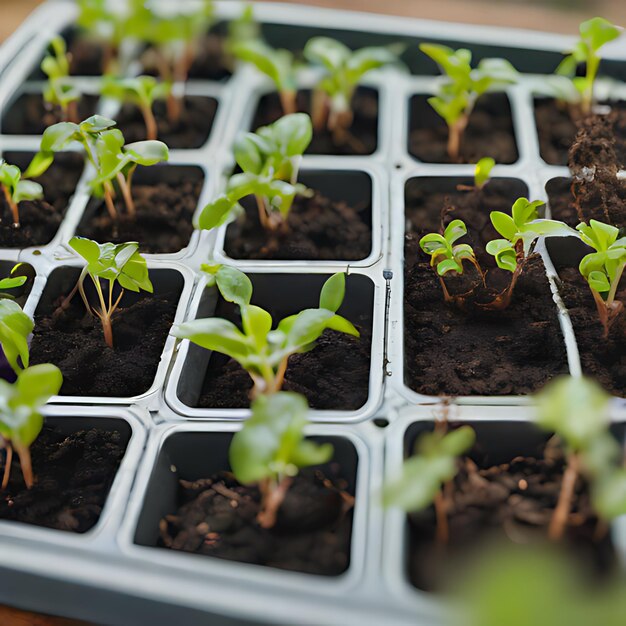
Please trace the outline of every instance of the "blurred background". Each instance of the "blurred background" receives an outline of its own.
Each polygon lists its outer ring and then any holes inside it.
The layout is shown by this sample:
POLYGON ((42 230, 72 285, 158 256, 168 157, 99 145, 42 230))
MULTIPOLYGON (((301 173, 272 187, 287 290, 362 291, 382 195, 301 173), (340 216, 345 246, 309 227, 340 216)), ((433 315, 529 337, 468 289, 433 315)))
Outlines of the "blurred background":
MULTIPOLYGON (((584 19, 597 15, 604 17, 618 24, 626 25, 626 0, 386 0, 382 3, 378 0, 291 0, 291 4, 300 4, 365 11, 458 22, 527 28, 562 33, 575 33, 580 22, 584 19)), ((0 0, 0 41, 9 35, 20 23, 42 0, 0 0)))

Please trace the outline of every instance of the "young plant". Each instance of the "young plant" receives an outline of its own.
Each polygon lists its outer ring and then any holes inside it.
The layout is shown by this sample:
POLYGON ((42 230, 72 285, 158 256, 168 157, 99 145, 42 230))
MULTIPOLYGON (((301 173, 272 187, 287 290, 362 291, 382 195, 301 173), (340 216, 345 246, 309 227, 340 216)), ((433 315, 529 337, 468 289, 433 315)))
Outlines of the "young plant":
POLYGON ((229 21, 227 26, 228 34, 224 46, 225 53, 228 57, 227 62, 231 70, 234 70, 235 55, 234 50, 238 45, 247 43, 251 41, 261 41, 261 31, 260 26, 254 17, 254 9, 252 4, 248 4, 243 9, 241 15, 237 18, 229 21))
POLYGON ((441 545, 448 543, 449 537, 447 514, 447 504, 442 488, 455 477, 459 470, 458 458, 469 452, 475 441, 475 432, 469 425, 447 432, 437 428, 432 432, 426 432, 417 439, 413 456, 404 462, 401 474, 398 478, 385 486, 383 497, 383 504, 400 508, 408 512, 419 512, 434 503, 436 515, 436 540, 441 545))
POLYGON ((151 166, 169 159, 168 147, 160 141, 143 141, 124 145, 124 138, 120 130, 114 128, 116 122, 98 115, 91 117, 79 124, 67 123, 60 123, 47 128, 42 137, 39 153, 34 157, 27 171, 27 175, 38 176, 45 172, 53 161, 56 153, 62 151, 75 141, 81 144, 85 151, 89 162, 95 170, 96 176, 90 183, 96 195, 103 196, 111 219, 117 220, 119 216, 114 201, 116 194, 114 183, 118 185, 130 217, 135 218, 135 207, 132 195, 132 177, 138 165, 151 166))
POLYGON ((304 185, 297 183, 297 178, 302 155, 311 141, 312 129, 310 117, 302 112, 282 117, 271 125, 258 129, 256 133, 245 133, 235 141, 234 152, 235 159, 243 173, 233 175, 228 182, 226 192, 204 208, 200 215, 198 222, 198 228, 209 230, 225 223, 244 197, 254 195, 256 200, 260 223, 267 231, 274 231, 280 228, 286 229, 288 216, 296 195, 306 195, 310 193, 304 185))
POLYGON ((487 183, 490 179, 491 172, 496 163, 494 159, 490 157, 482 157, 476 164, 474 170, 474 184, 472 185, 459 184, 455 187, 460 191, 468 191, 481 190, 487 183))
POLYGON ((232 302, 241 307, 250 304, 253 290, 252 282, 244 273, 231 266, 219 264, 201 264, 201 270, 207 277, 206 287, 217 286, 222 298, 228 302, 232 302))
POLYGON ((60 308, 65 309, 78 290, 88 312, 98 318, 101 322, 106 344, 113 349, 112 317, 119 305, 126 289, 135 292, 145 291, 149 293, 154 293, 145 258, 138 252, 139 246, 136 242, 117 244, 107 243, 101 244, 83 237, 73 237, 69 242, 69 246, 77 252, 87 263, 81 272, 77 284, 60 308), (98 299, 98 306, 94 307, 90 304, 84 289, 84 282, 88 275, 92 279, 98 299), (101 281, 108 281, 108 294, 105 296, 101 281), (120 292, 115 300, 113 294, 117 282, 120 287, 120 292))
POLYGON ((626 471, 622 465, 623 461, 619 444, 614 440, 609 431, 610 422, 608 409, 610 397, 595 381, 585 378, 564 377, 549 384, 537 396, 537 421, 541 427, 559 437, 566 456, 566 465, 558 501, 551 520, 548 533, 551 540, 557 541, 562 538, 568 523, 577 480, 581 474, 591 484, 592 500, 597 507, 596 512, 607 521, 626 511, 626 471))
MULTIPOLYGON (((241 305, 242 331, 230 321, 219 318, 197 319, 174 327, 170 334, 181 339, 186 339, 204 348, 227 355, 238 362, 249 374, 254 384, 251 394, 253 399, 263 394, 273 394, 281 389, 289 358, 293 354, 309 351, 314 348, 316 341, 327 328, 358 337, 360 332, 346 319, 336 313, 343 301, 345 293, 345 275, 341 273, 332 276, 325 282, 320 295, 319 308, 304 310, 281 320, 276 329, 272 330, 273 321, 271 315, 260 307, 246 303, 241 305)), ((224 297, 230 298, 227 292, 224 297)))
POLYGON ((37 200, 43 198, 43 189, 40 184, 30 180, 25 179, 28 173, 23 175, 19 168, 15 165, 11 165, 2 159, 0 159, 0 187, 4 195, 5 200, 11 212, 14 227, 19 229, 20 225, 19 204, 25 200, 37 200))
POLYGON ((582 113, 587 116, 591 111, 594 101, 594 85, 601 59, 600 50, 606 44, 618 38, 621 34, 622 30, 604 18, 596 17, 580 23, 580 39, 568 55, 563 60, 556 69, 556 76, 552 77, 548 84, 557 98, 580 107, 582 113), (585 76, 576 76, 577 65, 584 62, 586 70, 585 76))
POLYGON ((154 101, 166 99, 170 95, 172 88, 171 83, 158 82, 153 76, 140 76, 133 78, 117 78, 110 76, 104 78, 101 90, 103 96, 116 100, 122 103, 129 103, 137 107, 141 113, 146 127, 146 140, 156 140, 158 133, 157 123, 153 111, 154 101))
POLYGON ((51 363, 31 366, 19 373, 16 382, 12 384, 0 379, 0 434, 6 453, 2 489, 6 488, 9 481, 14 449, 18 454, 25 483, 28 489, 32 487, 35 479, 33 473, 30 452, 30 447, 41 431, 43 424, 41 409, 51 397, 58 394, 63 381, 61 371, 51 363))
POLYGON ((604 339, 608 338, 609 330, 624 309, 624 304, 616 299, 617 291, 626 263, 626 236, 618 239, 619 231, 616 227, 591 219, 589 225, 582 223, 576 227, 583 242, 591 247, 596 251, 585 256, 580 262, 579 270, 589 284, 598 312, 599 317, 604 329, 604 339))
POLYGON ((303 53, 308 62, 320 65, 324 68, 325 74, 316 87, 313 98, 312 116, 314 128, 318 131, 326 125, 333 134, 336 143, 345 143, 354 117, 351 104, 355 90, 368 72, 390 64, 398 63, 398 55, 401 50, 390 47, 367 47, 354 51, 338 41, 327 37, 314 37, 306 43, 303 53))
POLYGON ((301 468, 328 462, 333 456, 333 446, 328 443, 319 445, 304 437, 304 429, 307 424, 308 404, 303 395, 289 392, 281 392, 268 396, 262 395, 251 403, 252 415, 244 423, 242 429, 235 433, 229 449, 229 460, 235 478, 242 484, 257 485, 261 494, 261 501, 257 521, 261 527, 268 529, 275 525, 278 512, 293 479, 301 468))
POLYGON ((281 49, 274 49, 258 38, 250 41, 243 41, 234 45, 232 49, 233 54, 240 60, 254 65, 259 71, 267 76, 274 82, 279 95, 284 115, 294 114, 297 109, 296 101, 297 89, 295 74, 293 54, 287 50, 281 49))
POLYGON ((539 218, 538 207, 545 204, 541 201, 530 201, 525 198, 519 198, 513 205, 511 215, 498 211, 492 211, 490 215, 491 222, 496 230, 503 238, 489 241, 485 251, 494 256, 498 267, 512 273, 511 281, 508 287, 489 304, 487 308, 498 309, 504 309, 509 305, 516 284, 534 251, 535 244, 540 237, 577 235, 575 231, 560 221, 539 218))
MULTIPOLYGON (((3 296, 0 300, 0 344, 5 357, 13 371, 18 374, 29 365, 29 350, 28 339, 33 330, 34 325, 32 320, 14 300, 3 296)), ((5 289, 18 286, 16 279, 10 278, 0 281, 0 288, 5 289)))
POLYGON ((22 286, 26 283, 28 279, 34 275, 35 272, 25 269, 29 267, 22 263, 17 263, 11 270, 9 276, 0 280, 0 299, 13 299, 13 296, 6 291, 17 288, 22 286))
POLYGON ((463 262, 468 261, 475 267, 484 282, 484 275, 472 248, 469 244, 457 244, 456 241, 467 234, 467 228, 464 222, 458 218, 450 222, 445 229, 443 235, 438 233, 431 233, 422 237, 419 242, 422 250, 431 257, 431 267, 435 267, 443 290, 446 302, 451 302, 455 299, 450 295, 445 283, 443 277, 450 272, 463 275, 464 269, 463 262))
POLYGON ((48 78, 48 82, 43 93, 44 101, 54 107, 60 107, 63 121, 78 122, 78 115, 77 104, 81 95, 75 84, 69 75, 71 57, 67 52, 65 40, 60 36, 55 36, 50 43, 50 52, 46 55, 41 64, 41 68, 48 78))
POLYGON ((440 85, 436 95, 428 99, 429 104, 445 121, 449 130, 447 149, 450 158, 454 163, 459 160, 462 139, 477 99, 487 91, 501 88, 518 80, 518 73, 512 65, 504 59, 494 58, 481 60, 474 70, 471 66, 472 53, 466 49, 454 50, 446 46, 435 44, 420 44, 420 49, 438 64, 446 77, 440 85))

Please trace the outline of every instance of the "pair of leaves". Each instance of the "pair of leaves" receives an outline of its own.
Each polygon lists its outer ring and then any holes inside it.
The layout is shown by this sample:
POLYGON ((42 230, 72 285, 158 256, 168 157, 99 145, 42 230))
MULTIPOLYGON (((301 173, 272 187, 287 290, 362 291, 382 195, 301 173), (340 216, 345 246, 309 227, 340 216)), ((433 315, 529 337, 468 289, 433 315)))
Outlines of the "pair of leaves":
POLYGON ((251 416, 234 436, 229 449, 229 458, 231 467, 236 478, 241 484, 253 484, 267 478, 276 478, 280 476, 295 476, 301 468, 328 462, 332 458, 333 446, 328 443, 320 445, 304 438, 304 429, 308 422, 308 403, 302 395, 290 392, 280 392, 268 396, 262 395, 251 404, 251 416))
POLYGON ((228 265, 214 264, 201 264, 201 270, 208 276, 207 283, 208 288, 216 285, 222 296, 226 301, 235 303, 240 306, 244 306, 250 304, 253 290, 252 282, 244 273, 228 265))
POLYGON ((101 88, 101 94, 106 97, 117 100, 121 102, 129 102, 141 108, 151 109, 155 101, 164 99, 170 94, 172 87, 171 83, 158 81, 155 77, 145 75, 132 78, 118 78, 111 76, 105 77, 101 88))
POLYGON ((8 164, 5 160, 0 159, 0 183, 8 192, 12 200, 16 205, 25 200, 35 200, 43 198, 43 189, 40 184, 29 180, 25 180, 20 170, 17 166, 8 164))
POLYGON ((48 83, 44 91, 44 98, 46 102, 64 107, 71 102, 79 99, 81 94, 74 81, 69 75, 70 65, 65 40, 60 36, 55 36, 50 43, 50 51, 44 58, 41 64, 41 69, 48 77, 48 83))
POLYGON ((112 281, 117 281, 122 288, 137 292, 142 290, 153 293, 153 286, 150 280, 146 260, 139 252, 139 245, 135 242, 116 244, 109 243, 99 244, 92 240, 81 237, 73 237, 68 245, 79 254, 87 263, 86 270, 96 282, 100 278, 112 281))
POLYGON ((28 339, 33 330, 34 325, 32 320, 21 308, 15 301, 7 298, 0 298, 0 344, 8 363, 15 372, 19 373, 23 367, 28 367, 29 363, 29 352, 28 339))
POLYGON ((296 85, 293 54, 286 49, 274 49, 258 38, 235 43, 232 47, 232 52, 239 60, 252 64, 262 73, 269 77, 274 83, 279 92, 290 92, 296 90, 296 85))
POLYGON ((456 241, 467 234, 467 228, 464 222, 459 219, 455 219, 448 224, 443 235, 436 233, 431 233, 426 235, 420 239, 420 247, 427 254, 431 256, 431 266, 436 265, 438 275, 443 276, 451 271, 462 275, 464 270, 463 265, 463 260, 473 260, 475 263, 475 256, 472 247, 468 244, 455 244, 456 241))
POLYGON ((41 431, 43 424, 41 409, 52 396, 57 395, 61 387, 63 380, 61 372, 57 367, 51 364, 43 364, 30 367, 19 373, 16 382, 12 384, 0 379, 0 435, 4 440, 11 441, 16 448, 29 448, 41 431))
POLYGON ((475 443, 475 431, 467 425, 444 434, 438 431, 425 433, 417 440, 414 455, 404 462, 401 474, 396 480, 388 483, 385 487, 383 497, 383 505, 398 507, 408 512, 417 512, 431 505, 435 497, 445 483, 453 479, 457 472, 457 458, 468 452, 475 443))

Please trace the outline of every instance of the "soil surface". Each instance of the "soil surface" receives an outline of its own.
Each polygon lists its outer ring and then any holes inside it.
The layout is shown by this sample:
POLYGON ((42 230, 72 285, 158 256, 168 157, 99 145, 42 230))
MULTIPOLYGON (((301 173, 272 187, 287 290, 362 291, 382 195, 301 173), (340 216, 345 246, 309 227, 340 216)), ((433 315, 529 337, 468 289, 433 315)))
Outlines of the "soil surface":
MULTIPOLYGON (((449 512, 450 543, 444 548, 435 542, 436 523, 434 509, 410 515, 410 549, 409 572, 411 583, 421 589, 440 588, 456 569, 455 564, 463 557, 481 550, 484 540, 502 536, 516 543, 538 543, 546 540, 547 528, 558 499, 564 467, 562 455, 558 449, 546 447, 545 454, 539 450, 536 456, 519 456, 502 465, 478 462, 478 467, 468 458, 460 462, 461 468, 454 481, 449 512)), ((616 555, 609 535, 598 541, 594 537, 598 523, 591 504, 587 485, 579 478, 572 507, 571 522, 565 537, 572 553, 601 575, 616 566, 616 555)))
MULTIPOLYGON (((47 127, 63 120, 59 110, 45 103, 41 94, 26 93, 19 96, 15 102, 9 107, 2 117, 2 133, 10 135, 41 135, 47 127)), ((78 113, 81 121, 95 114, 99 98, 92 95, 83 95, 78 104, 78 113)))
POLYGON ((13 459, 10 483, 0 499, 0 518, 77 533, 83 533, 89 530, 97 523, 126 448, 126 442, 120 433, 94 429, 78 431, 67 436, 52 426, 44 425, 42 432, 31 447, 33 466, 36 482, 32 489, 26 489, 16 454, 13 459))
MULTIPOLYGON (((210 134, 217 108, 217 101, 211 97, 184 97, 181 117, 176 121, 172 122, 168 119, 165 101, 158 101, 154 104, 153 108, 158 128, 158 139, 167 144, 170 149, 194 149, 202 147, 206 142, 210 134)), ((130 105, 125 105, 116 118, 118 126, 123 133, 127 143, 146 140, 146 129, 144 120, 138 108, 130 105)))
MULTIPOLYGON (((575 267, 559 269, 560 281, 559 291, 568 310, 573 324, 584 374, 594 378, 606 389, 614 395, 626 397, 626 316, 624 312, 611 328, 608 340, 603 339, 603 328, 599 320, 596 306, 587 283, 575 267)), ((626 285, 623 280, 616 299, 626 302, 626 285)))
POLYGON ((255 200, 251 196, 241 202, 246 214, 239 220, 229 225, 226 232, 225 251, 232 258, 245 259, 298 260, 361 260, 367 258, 372 248, 371 217, 372 206, 370 196, 358 207, 332 200, 315 190, 313 198, 297 196, 288 217, 289 232, 277 232, 270 235, 261 225, 255 200))
MULTIPOLYGON (((536 98, 535 103, 535 117, 539 137, 541 157, 549 164, 556 165, 568 165, 568 153, 575 139, 581 119, 573 119, 569 109, 560 105, 556 100, 548 98, 536 98)), ((626 133, 624 132, 626 124, 626 103, 620 102, 606 103, 614 109, 611 115, 591 115, 592 123, 601 123, 604 118, 617 142, 617 157, 622 165, 626 162, 626 133)))
MULTIPOLYGON (((308 154, 357 155, 371 154, 376 150, 378 130, 378 92, 373 88, 359 87, 356 91, 353 100, 354 119, 350 131, 350 136, 347 141, 341 144, 336 144, 331 133, 325 128, 315 131, 311 143, 306 152, 308 154)), ((253 119, 252 130, 274 122, 283 116, 283 112, 277 92, 262 96, 253 119)), ((297 105, 298 111, 311 114, 311 98, 312 92, 308 90, 300 90, 297 95, 297 105)))
POLYGON ((241 486, 229 473, 223 472, 192 482, 180 480, 178 510, 160 521, 161 539, 159 545, 173 549, 242 562, 319 575, 334 576, 343 573, 349 565, 352 518, 351 496, 345 493, 346 482, 338 478, 328 479, 321 471, 308 469, 301 472, 294 480, 279 511, 276 525, 271 529, 262 529, 255 520, 259 510, 260 495, 256 487, 241 486))
MULTIPOLYGON (((472 113, 461 143, 461 162, 474 163, 486 156, 494 158, 497 163, 509 164, 517 161, 518 156, 510 105, 508 98, 504 93, 495 93, 480 96, 472 113)), ((427 102, 429 95, 416 95, 411 98, 410 107, 410 124, 408 146, 410 154, 423 162, 444 163, 451 163, 447 151, 448 128, 445 122, 427 102)))
MULTIPOLYGON (((120 308, 113 316, 113 332, 115 349, 111 349, 105 344, 102 327, 99 320, 87 313, 80 297, 74 297, 69 308, 55 319, 48 311, 43 315, 37 312, 30 356, 32 364, 51 362, 56 364, 62 371, 64 379, 60 394, 117 397, 127 397, 141 394, 147 391, 153 383, 166 339, 174 319, 180 293, 146 294, 142 292, 136 303, 125 305, 125 295, 120 308)), ((56 307, 70 291, 73 285, 68 281, 68 288, 55 302, 56 307)))
MULTIPOLYGON (((534 257, 518 282, 510 306, 503 311, 493 311, 470 305, 466 311, 445 303, 439 279, 419 247, 419 239, 428 232, 438 232, 442 207, 454 207, 444 218, 446 224, 457 218, 465 220, 469 233, 460 242, 472 245, 482 267, 487 273, 487 285, 491 288, 477 295, 486 302, 509 284, 511 274, 498 269, 492 257, 483 250, 486 242, 498 236, 489 219, 490 210, 499 210, 509 213, 515 199, 527 191, 520 181, 492 180, 481 190, 456 193, 453 178, 447 188, 442 180, 414 179, 408 182, 406 193, 406 213, 409 225, 405 241, 405 294, 404 298, 405 348, 405 383, 415 391, 428 395, 523 395, 534 392, 551 378, 568 371, 566 353, 554 303, 541 258, 534 257)), ((468 263, 464 276, 448 276, 445 283, 452 294, 464 293, 473 284, 478 283, 478 275, 468 263)))
MULTIPOLYGON (((321 410, 357 410, 368 401, 371 352, 371 326, 363 319, 351 319, 362 335, 359 339, 327 329, 318 340, 314 349, 305 353, 292 355, 289 359, 283 389, 300 393, 306 396, 311 408, 321 410)), ((210 358, 201 393, 197 406, 203 408, 246 408, 250 406, 249 392, 253 386, 250 377, 237 362, 224 355, 213 353, 210 358)), ((241 324, 240 317, 233 306, 221 300, 214 315, 241 324)))
POLYGON ((118 197, 115 203, 120 217, 115 222, 111 219, 102 200, 92 199, 77 230, 77 234, 102 242, 122 243, 129 241, 139 241, 141 252, 156 253, 170 253, 177 252, 188 245, 193 229, 193 215, 197 207, 203 182, 194 178, 182 176, 177 183, 162 182, 151 185, 133 184, 132 190, 136 211, 136 219, 130 219, 122 198, 118 197))
POLYGON ((74 36, 69 47, 71 56, 70 74, 78 76, 99 76, 103 73, 104 48, 96 42, 91 40, 86 36, 78 36, 74 36))

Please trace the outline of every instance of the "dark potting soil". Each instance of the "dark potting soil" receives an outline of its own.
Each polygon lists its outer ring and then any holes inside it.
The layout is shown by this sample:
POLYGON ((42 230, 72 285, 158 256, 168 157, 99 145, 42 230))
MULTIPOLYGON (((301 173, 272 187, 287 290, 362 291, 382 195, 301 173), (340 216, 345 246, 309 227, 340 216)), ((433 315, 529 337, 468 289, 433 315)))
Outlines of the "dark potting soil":
POLYGON ((122 198, 118 197, 115 202, 119 216, 117 221, 111 219, 102 200, 91 199, 77 230, 77 234, 102 242, 122 243, 129 241, 139 241, 141 252, 156 253, 170 253, 177 252, 188 245, 193 229, 192 218, 197 207, 203 181, 182 177, 178 182, 160 182, 151 185, 133 184, 132 190, 136 211, 135 219, 131 219, 128 215, 122 198))
POLYGON ((81 533, 88 531, 97 523, 125 451, 127 443, 120 432, 91 429, 65 434, 53 426, 44 425, 42 432, 31 447, 31 452, 36 483, 30 491, 25 486, 16 454, 13 459, 10 483, 0 499, 0 519, 15 521, 66 531, 81 533))
MULTIPOLYGON (((371 354, 371 327, 363 320, 351 319, 361 333, 361 337, 357 338, 327 329, 318 340, 314 349, 305 353, 292 355, 289 359, 283 389, 300 393, 306 396, 311 408, 321 410, 357 410, 367 402, 369 391, 369 381, 371 354)), ((237 362, 222 354, 212 353, 210 358, 197 407, 203 408, 247 408, 250 404, 249 393, 252 387, 250 376, 237 362)), ((233 306, 220 300, 214 316, 228 319, 240 325, 240 317, 233 306)))
POLYGON ((304 470, 293 481, 279 510, 276 525, 271 529, 262 529, 255 520, 259 510, 260 496, 257 488, 241 486, 230 473, 223 472, 192 482, 181 480, 179 484, 178 510, 160 521, 160 545, 167 548, 230 560, 273 567, 288 570, 328 576, 339 575, 347 569, 350 561, 350 544, 352 525, 352 497, 346 493, 346 482, 338 478, 328 479, 320 470, 304 470))
POLYGON ((77 76, 100 76, 103 72, 104 54, 104 50, 103 46, 85 36, 73 36, 69 48, 71 56, 70 74, 77 76))
MULTIPOLYGON (((314 132, 311 144, 305 153, 310 154, 355 155, 371 154, 376 150, 378 130, 378 93, 374 88, 360 87, 356 90, 352 103, 354 114, 354 118, 348 141, 340 145, 336 144, 331 133, 325 128, 314 132)), ((261 98, 253 119, 252 130, 273 123, 283 115, 282 107, 277 93, 270 93, 261 98)), ((299 90, 297 96, 297 107, 299 112, 311 113, 311 90, 299 90)))
MULTIPOLYGON (((454 480, 448 512, 450 541, 445 547, 435 541, 436 523, 434 508, 409 516, 409 574, 412 584, 421 589, 430 590, 438 588, 454 573, 456 566, 463 558, 479 552, 485 541, 503 537, 518 544, 546 542, 547 529, 558 499, 565 463, 558 449, 539 451, 537 456, 519 456, 502 465, 479 462, 478 468, 469 458, 459 461, 460 471, 454 480)), ((574 554, 593 571, 601 575, 610 572, 616 566, 616 556, 609 533, 597 540, 598 520, 593 511, 587 486, 579 477, 570 515, 571 522, 566 531, 565 540, 574 554)))
MULTIPOLYGON (((5 247, 24 247, 48 244, 56 233, 67 209, 83 169, 83 158, 77 154, 66 153, 57 155, 54 162, 44 174, 35 180, 43 186, 45 200, 20 202, 19 208, 21 227, 16 230, 12 225, 12 218, 10 210, 3 196, 0 196, 0 246, 5 247)), ((17 152, 8 152, 3 155, 9 163, 12 163, 25 170, 33 154, 17 152)))
MULTIPOLYGON (((113 317, 114 350, 105 344, 101 322, 87 313, 80 297, 74 297, 69 308, 54 320, 53 314, 36 315, 30 355, 31 363, 54 363, 62 370, 64 381, 60 393, 64 395, 74 395, 127 397, 141 394, 147 391, 153 383, 166 339, 174 319, 180 293, 140 294, 138 300, 132 304, 125 306, 124 301, 113 317)), ((56 307, 70 291, 71 285, 55 302, 56 307)))
MULTIPOLYGON (((405 241, 405 282, 404 311, 405 335, 405 383, 412 389, 425 395, 523 395, 534 392, 554 376, 568 372, 566 354, 556 310, 541 258, 535 257, 518 281, 511 304, 505 311, 493 311, 472 307, 466 312, 445 303, 439 279, 419 247, 419 240, 426 232, 439 232, 442 207, 455 207, 445 215, 445 224, 456 218, 465 220, 469 234, 460 241, 472 245, 483 268, 487 273, 487 284, 497 291, 504 290, 511 276, 497 268, 492 257, 483 250, 486 242, 498 236, 489 219, 490 210, 499 210, 509 213, 513 201, 527 192, 521 181, 492 179, 483 189, 466 192, 456 191, 454 178, 447 185, 444 179, 419 178, 408 181, 406 191, 406 214, 409 226, 405 241)), ((466 282, 478 278, 469 264, 464 277, 445 278, 450 293, 463 293, 468 286, 466 282)))
POLYGON ((270 234, 261 226, 254 198, 246 198, 241 202, 246 214, 239 220, 229 225, 226 232, 225 251, 231 258, 246 259, 296 260, 363 260, 370 254, 372 246, 371 219, 371 198, 357 206, 332 200, 315 190, 313 198, 297 197, 288 216, 289 231, 270 234))
MULTIPOLYGON (((584 374, 594 378, 606 389, 614 395, 626 397, 626 316, 624 312, 611 328, 608 339, 603 339, 603 328, 599 320, 596 306, 587 283, 576 268, 569 267, 557 270, 561 281, 559 291, 568 310, 573 324, 584 374)), ((626 302, 626 284, 618 290, 617 299, 626 302)))
MULTIPOLYGON (((9 135, 41 135, 47 127, 62 121, 59 109, 49 107, 40 93, 26 93, 19 96, 9 107, 2 117, 2 133, 9 135)), ((81 98, 78 104, 78 114, 81 121, 95 114, 99 97, 85 94, 81 98)))
MULTIPOLYGON (((180 118, 176 121, 172 122, 168 119, 165 102, 159 100, 154 104, 153 108, 158 128, 158 139, 167 144, 170 149, 194 149, 202 147, 206 142, 210 134, 217 108, 217 102, 214 98, 190 96, 184 98, 180 118)), ((146 140, 146 127, 142 116, 138 108, 130 105, 125 105, 117 116, 118 126, 123 133, 127 143, 146 140)))
MULTIPOLYGON (((518 156, 510 104, 507 96, 502 93, 485 94, 479 98, 472 113, 461 143, 460 162, 473 163, 486 156, 494 158, 497 163, 509 164, 517 161, 518 156)), ((442 163, 450 163, 447 151, 448 128, 444 120, 438 115, 427 101, 430 96, 420 94, 412 97, 410 104, 410 123, 408 145, 410 154, 423 162, 442 163)))
MULTIPOLYGON (((576 136, 581 119, 573 120, 568 108, 560 105, 556 100, 548 98, 536 98, 535 103, 535 118, 539 137, 541 157, 549 164, 556 165, 568 165, 568 153, 576 136)), ((611 102, 607 103, 613 110, 611 115, 592 115, 591 120, 593 124, 605 122, 616 142, 616 155, 620 164, 626 163, 626 103, 620 102, 611 102)))

